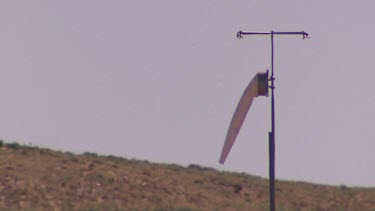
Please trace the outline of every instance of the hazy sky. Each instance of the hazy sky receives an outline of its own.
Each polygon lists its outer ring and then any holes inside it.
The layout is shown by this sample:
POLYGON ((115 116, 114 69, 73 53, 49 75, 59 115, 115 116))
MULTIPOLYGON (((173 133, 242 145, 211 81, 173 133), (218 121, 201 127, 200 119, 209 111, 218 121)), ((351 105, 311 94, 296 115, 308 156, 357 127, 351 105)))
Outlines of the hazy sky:
POLYGON ((225 170, 244 172, 264 177, 268 176, 268 132, 270 128, 270 98, 260 97, 256 99, 225 165, 217 164, 230 120, 244 89, 255 74, 270 68, 270 40, 269 36, 247 37, 239 41, 235 36, 239 30, 252 31, 307 31, 312 38, 303 40, 301 36, 275 36, 276 116, 276 178, 338 185, 375 186, 375 139, 374 119, 375 98, 373 90, 375 43, 373 38, 375 18, 373 1, 303 1, 299 0, 271 1, 213 1, 174 1, 170 0, 150 1, 88 1, 0 1, 0 137, 9 142, 17 142, 79 153, 87 151, 152 161, 185 165, 193 163, 225 170))

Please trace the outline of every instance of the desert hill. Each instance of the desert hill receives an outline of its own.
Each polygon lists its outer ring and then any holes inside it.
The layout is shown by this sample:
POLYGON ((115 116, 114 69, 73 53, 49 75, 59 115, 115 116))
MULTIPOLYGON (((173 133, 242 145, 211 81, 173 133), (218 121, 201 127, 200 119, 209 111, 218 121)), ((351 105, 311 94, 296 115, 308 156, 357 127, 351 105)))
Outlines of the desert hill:
MULTIPOLYGON (((241 173, 220 172, 214 169, 191 165, 186 168, 171 164, 159 164, 110 156, 101 156, 94 153, 85 153, 80 155, 27 146, 21 146, 17 143, 5 144, 1 142, 0 155, 0 210, 107 210, 158 211, 167 210, 176 211, 221 210, 225 211, 268 210, 268 180, 262 178, 241 173)), ((328 186, 298 182, 276 181, 276 194, 277 210, 282 211, 298 210, 335 211, 345 210, 362 211, 375 211, 375 188, 351 188, 344 186, 328 186)))

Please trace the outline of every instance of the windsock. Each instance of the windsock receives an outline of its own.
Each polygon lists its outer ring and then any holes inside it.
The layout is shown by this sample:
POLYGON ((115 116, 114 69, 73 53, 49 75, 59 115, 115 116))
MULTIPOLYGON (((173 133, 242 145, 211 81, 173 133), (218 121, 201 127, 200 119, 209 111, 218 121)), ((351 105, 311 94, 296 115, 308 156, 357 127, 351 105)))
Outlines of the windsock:
POLYGON ((225 161, 234 143, 242 125, 249 110, 254 98, 260 96, 268 96, 268 69, 266 73, 257 73, 251 81, 245 90, 238 104, 234 114, 231 121, 226 137, 220 158, 219 163, 224 164, 225 161))

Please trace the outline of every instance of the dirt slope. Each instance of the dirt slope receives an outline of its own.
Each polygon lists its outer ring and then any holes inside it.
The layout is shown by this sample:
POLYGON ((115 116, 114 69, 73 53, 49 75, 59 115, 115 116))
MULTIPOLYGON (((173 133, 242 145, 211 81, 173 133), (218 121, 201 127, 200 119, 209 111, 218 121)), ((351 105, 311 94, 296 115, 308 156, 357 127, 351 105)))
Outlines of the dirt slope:
MULTIPOLYGON (((213 169, 192 165, 187 168, 175 165, 159 164, 153 164, 146 161, 139 161, 109 156, 101 156, 91 153, 81 155, 31 147, 20 146, 16 144, 6 144, 0 148, 0 210, 137 210, 141 211, 148 210, 152 211, 171 210, 178 211, 213 210, 239 210, 268 210, 268 181, 254 176, 236 173, 220 172, 213 169)), ((338 211, 342 210, 365 211, 375 211, 375 188, 349 188, 345 186, 336 187, 296 182, 277 181, 276 190, 277 210, 307 210, 315 210, 320 211, 327 210, 338 211)))

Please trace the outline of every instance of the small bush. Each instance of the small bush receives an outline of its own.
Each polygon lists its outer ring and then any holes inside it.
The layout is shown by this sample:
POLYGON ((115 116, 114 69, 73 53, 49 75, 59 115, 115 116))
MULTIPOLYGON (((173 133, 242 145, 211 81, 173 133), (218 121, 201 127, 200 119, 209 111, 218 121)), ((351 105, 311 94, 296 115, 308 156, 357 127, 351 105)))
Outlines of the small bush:
POLYGON ((184 168, 183 167, 176 164, 169 164, 168 163, 167 168, 173 171, 177 171, 176 172, 184 170, 184 168))
POLYGON ((201 171, 206 171, 206 172, 208 171, 217 172, 217 170, 213 168, 207 167, 203 167, 197 164, 191 164, 186 168, 191 169, 193 169, 201 171))
POLYGON ((14 143, 10 143, 6 145, 8 148, 15 149, 19 149, 20 148, 20 144, 16 142, 12 142, 14 143))
POLYGON ((345 185, 340 185, 340 189, 343 190, 348 190, 348 187, 345 185))
POLYGON ((202 170, 204 169, 200 166, 196 164, 190 164, 188 167, 188 169, 194 169, 198 170, 202 170))
POLYGON ((235 193, 240 193, 243 188, 241 184, 235 184, 234 186, 233 184, 234 192, 235 193))
POLYGON ((186 207, 180 207, 182 208, 178 208, 174 211, 201 211, 199 210, 186 207))
POLYGON ((84 152, 83 155, 85 156, 94 157, 98 157, 98 154, 97 153, 89 152, 84 152))
POLYGON ((0 148, 4 146, 4 141, 2 140, 0 140, 0 148))
POLYGON ((115 184, 115 180, 116 181, 114 177, 112 177, 108 179, 108 183, 111 184, 115 184))

